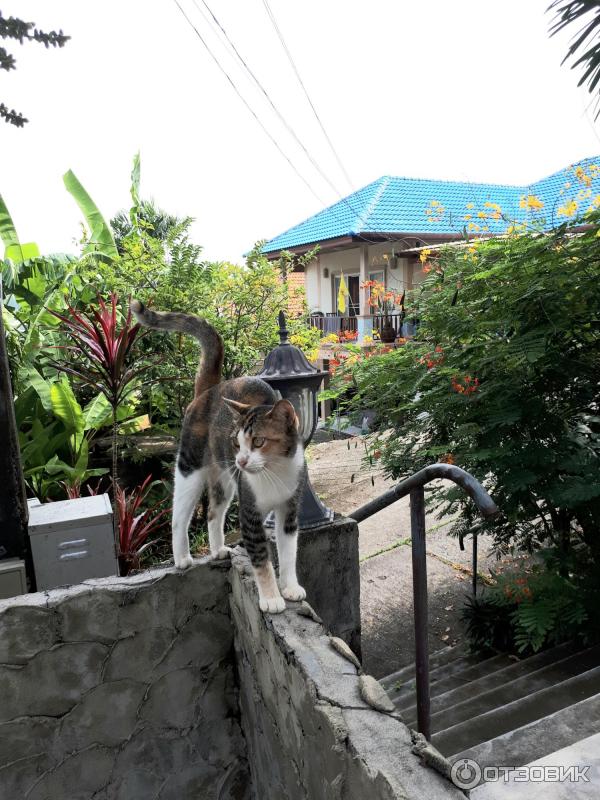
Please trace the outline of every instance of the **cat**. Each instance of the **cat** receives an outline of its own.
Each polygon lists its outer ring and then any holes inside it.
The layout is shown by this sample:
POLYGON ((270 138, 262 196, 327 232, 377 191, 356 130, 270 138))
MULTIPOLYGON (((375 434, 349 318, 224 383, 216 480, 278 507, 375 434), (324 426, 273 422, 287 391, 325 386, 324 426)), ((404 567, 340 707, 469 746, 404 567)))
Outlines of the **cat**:
POLYGON ((174 312, 157 312, 146 307, 138 300, 131 300, 131 310, 140 324, 154 329, 187 333, 196 338, 201 345, 201 356, 196 376, 194 397, 185 413, 175 468, 172 527, 173 554, 176 568, 185 569, 193 564, 189 548, 188 529, 195 507, 204 491, 208 496, 208 530, 211 555, 216 559, 227 558, 229 551, 224 542, 224 523, 227 510, 236 491, 239 499, 241 535, 251 562, 259 596, 260 610, 277 614, 285 609, 285 600, 303 601, 307 593, 298 583, 296 571, 298 524, 297 520, 298 504, 306 478, 303 443, 299 435, 299 422, 294 407, 288 400, 280 399, 267 383, 256 377, 245 377, 222 381, 224 348, 221 336, 208 322, 197 316, 174 312), (270 558, 263 520, 270 511, 274 512, 279 568, 279 585, 270 558))

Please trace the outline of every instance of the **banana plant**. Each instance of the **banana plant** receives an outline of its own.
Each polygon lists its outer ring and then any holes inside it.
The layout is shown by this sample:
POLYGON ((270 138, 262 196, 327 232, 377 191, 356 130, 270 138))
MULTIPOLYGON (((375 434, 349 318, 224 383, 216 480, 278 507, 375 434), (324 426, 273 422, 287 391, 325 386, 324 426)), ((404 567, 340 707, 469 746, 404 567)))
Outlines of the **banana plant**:
POLYGON ((90 238, 83 251, 83 255, 94 255, 108 261, 112 261, 118 259, 118 252, 112 231, 94 202, 73 172, 69 170, 63 177, 65 187, 75 200, 84 216, 85 220, 90 232, 90 238))
POLYGON ((30 384, 29 390, 18 396, 15 405, 19 429, 20 446, 25 478, 33 492, 41 499, 45 499, 58 483, 73 490, 91 477, 106 475, 108 468, 89 468, 89 444, 97 430, 97 416, 88 405, 85 410, 81 408, 65 376, 55 383, 44 379, 38 374, 34 375, 35 370, 30 370, 29 378, 30 384))
POLYGON ((40 253, 38 246, 34 243, 29 243, 21 244, 11 216, 5 203, 0 194, 0 237, 5 247, 4 256, 7 282, 12 283, 16 278, 18 271, 17 266, 30 259, 39 257, 40 253))

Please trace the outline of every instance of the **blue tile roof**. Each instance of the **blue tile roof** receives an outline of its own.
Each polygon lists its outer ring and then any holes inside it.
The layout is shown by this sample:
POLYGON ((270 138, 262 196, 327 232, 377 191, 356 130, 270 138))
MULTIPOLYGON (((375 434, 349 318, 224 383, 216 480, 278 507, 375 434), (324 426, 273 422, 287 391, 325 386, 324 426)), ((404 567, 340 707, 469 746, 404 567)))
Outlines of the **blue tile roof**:
POLYGON ((504 217, 521 223, 535 215, 544 219, 547 228, 565 219, 557 216, 558 209, 569 199, 574 199, 580 205, 591 202, 587 199, 600 193, 600 160, 600 156, 580 161, 532 184, 521 186, 418 179, 384 176, 277 236, 266 243, 262 250, 266 253, 341 237, 375 234, 453 234, 457 236, 469 224, 473 233, 500 233, 507 229, 506 219, 492 220, 489 216, 495 210, 484 204, 491 203, 499 204, 504 217), (543 202, 543 209, 520 208, 520 200, 525 195, 533 195, 543 202), (578 166, 584 170, 585 180, 575 174, 578 166), (481 210, 489 215, 483 220, 477 216, 481 210), (464 219, 470 213, 472 219, 464 219))

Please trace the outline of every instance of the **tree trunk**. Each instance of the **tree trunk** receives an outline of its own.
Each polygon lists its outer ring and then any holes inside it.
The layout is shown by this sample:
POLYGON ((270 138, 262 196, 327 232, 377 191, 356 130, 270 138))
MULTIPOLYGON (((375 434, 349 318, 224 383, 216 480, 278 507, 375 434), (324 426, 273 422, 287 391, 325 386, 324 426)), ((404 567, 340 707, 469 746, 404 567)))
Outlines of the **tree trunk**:
POLYGON ((117 410, 116 404, 113 404, 112 437, 112 470, 111 468, 113 503, 113 532, 115 544, 115 550, 117 558, 120 556, 119 533, 116 495, 116 491, 118 484, 118 456, 117 451, 118 433, 117 410))
POLYGON ((6 346, 5 335, 0 305, 0 558, 23 558, 26 562, 28 576, 34 589, 35 580, 28 539, 28 513, 15 418, 11 381, 6 346))

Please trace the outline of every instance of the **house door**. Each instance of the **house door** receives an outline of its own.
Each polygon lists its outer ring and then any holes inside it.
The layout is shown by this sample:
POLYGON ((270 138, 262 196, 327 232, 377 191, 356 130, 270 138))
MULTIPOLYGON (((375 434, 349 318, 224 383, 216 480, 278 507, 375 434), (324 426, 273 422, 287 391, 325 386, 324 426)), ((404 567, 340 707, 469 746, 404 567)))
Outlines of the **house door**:
MULTIPOLYGON (((353 317, 359 315, 359 296, 360 292, 359 275, 344 275, 345 282, 348 289, 349 295, 346 299, 346 309, 345 316, 349 316, 353 317)), ((340 314, 337 303, 339 293, 340 281, 340 275, 334 275, 334 301, 337 314, 340 314)))

